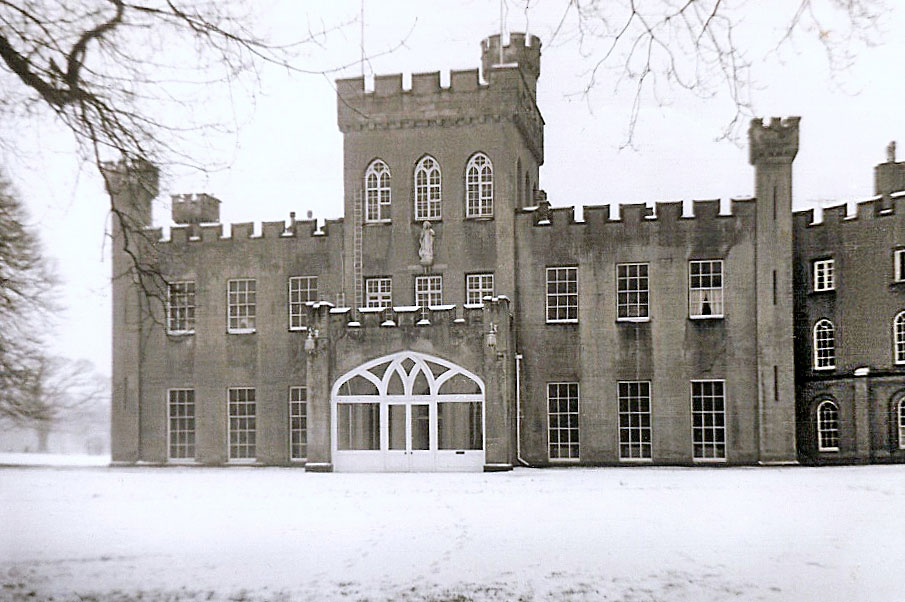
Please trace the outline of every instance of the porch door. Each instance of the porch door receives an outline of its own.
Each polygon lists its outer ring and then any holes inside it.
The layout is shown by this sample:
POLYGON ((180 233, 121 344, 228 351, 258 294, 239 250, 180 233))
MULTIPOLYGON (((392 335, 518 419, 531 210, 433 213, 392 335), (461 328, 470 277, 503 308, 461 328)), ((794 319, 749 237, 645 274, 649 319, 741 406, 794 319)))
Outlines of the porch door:
POLYGON ((482 381, 475 375, 444 360, 412 352, 402 352, 369 362, 341 377, 334 386, 331 402, 332 414, 332 448, 334 471, 478 471, 484 468, 484 389, 482 381))
POLYGON ((386 419, 383 423, 385 442, 385 468, 389 471, 429 471, 434 469, 436 445, 435 438, 435 416, 432 421, 431 403, 425 399, 414 397, 407 400, 394 400, 386 402, 386 419))

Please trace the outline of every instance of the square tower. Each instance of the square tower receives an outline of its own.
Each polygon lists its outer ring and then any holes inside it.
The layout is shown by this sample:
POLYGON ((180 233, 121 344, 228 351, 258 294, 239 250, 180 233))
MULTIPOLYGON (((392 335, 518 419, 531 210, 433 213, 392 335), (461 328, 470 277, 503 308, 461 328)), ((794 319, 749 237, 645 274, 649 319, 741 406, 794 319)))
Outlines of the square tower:
POLYGON ((543 120, 536 104, 536 83, 539 75, 540 43, 537 37, 512 33, 507 45, 496 35, 482 41, 483 80, 477 69, 451 72, 449 88, 440 86, 440 72, 412 74, 410 89, 404 89, 401 74, 375 76, 373 91, 366 91, 362 77, 337 81, 338 126, 344 135, 344 181, 345 237, 344 304, 352 306, 411 305, 465 303, 484 293, 514 295, 514 209, 531 203, 543 157, 543 120))

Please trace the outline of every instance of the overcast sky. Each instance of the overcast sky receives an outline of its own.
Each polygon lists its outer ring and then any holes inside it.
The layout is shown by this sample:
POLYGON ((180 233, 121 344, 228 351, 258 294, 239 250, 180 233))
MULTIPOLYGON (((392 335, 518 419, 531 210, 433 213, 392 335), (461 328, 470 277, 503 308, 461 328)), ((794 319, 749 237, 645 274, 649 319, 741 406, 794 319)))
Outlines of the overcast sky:
MULTIPOLYGON (((631 148, 624 148, 634 92, 630 81, 615 89, 615 73, 601 72, 597 89, 583 96, 591 62, 583 58, 568 26, 551 44, 551 36, 562 15, 562 2, 533 2, 528 16, 511 1, 505 18, 508 31, 529 30, 544 42, 537 102, 546 122, 546 154, 540 182, 554 206, 740 197, 753 194, 753 170, 748 164, 744 136, 734 142, 719 139, 735 109, 725 94, 704 98, 667 89, 658 102, 645 98, 631 148)), ((794 207, 803 208, 831 200, 850 201, 873 195, 873 165, 884 161, 887 142, 899 138, 905 157, 905 11, 898 0, 886 13, 873 47, 857 47, 857 62, 843 71, 831 72, 814 31, 801 36, 777 53, 769 52, 797 1, 760 0, 746 3, 746 20, 738 35, 755 64, 753 101, 757 115, 801 115, 801 144, 794 168, 794 207)), ((168 226, 169 193, 208 192, 222 199, 221 218, 226 222, 277 220, 311 210, 318 217, 338 217, 342 211, 342 137, 336 127, 336 99, 330 76, 290 76, 276 69, 264 69, 254 104, 240 98, 237 110, 242 124, 237 134, 207 142, 229 161, 230 169, 207 176, 167 169, 155 209, 155 223, 168 226)), ((106 201, 100 180, 91 166, 80 166, 66 134, 50 123, 31 123, 16 136, 16 155, 3 157, 64 283, 61 300, 66 309, 58 316, 52 339, 56 352, 93 361, 103 373, 110 373, 109 243, 105 247, 106 201)), ((480 40, 500 30, 500 4, 494 1, 432 2, 367 0, 365 4, 365 53, 376 55, 404 40, 403 48, 367 61, 366 74, 406 73, 476 68, 480 63, 480 40)), ((320 21, 335 23, 358 17, 361 6, 358 0, 316 4, 326 14, 306 14, 292 2, 272 3, 258 16, 262 27, 284 37, 320 21)), ((356 23, 301 58, 313 67, 349 64, 359 56, 360 28, 356 23)), ((345 70, 344 76, 360 76, 360 66, 345 70)))

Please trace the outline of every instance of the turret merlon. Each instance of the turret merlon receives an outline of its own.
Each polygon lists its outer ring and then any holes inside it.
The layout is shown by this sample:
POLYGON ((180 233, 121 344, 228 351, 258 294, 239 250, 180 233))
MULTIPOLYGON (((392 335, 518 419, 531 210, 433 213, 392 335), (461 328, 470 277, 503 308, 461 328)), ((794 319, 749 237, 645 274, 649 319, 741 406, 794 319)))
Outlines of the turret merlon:
POLYGON ((752 166, 762 162, 777 163, 791 163, 797 154, 799 143, 799 127, 800 117, 788 117, 784 119, 774 116, 766 126, 762 118, 756 118, 752 120, 749 129, 749 161, 752 166))

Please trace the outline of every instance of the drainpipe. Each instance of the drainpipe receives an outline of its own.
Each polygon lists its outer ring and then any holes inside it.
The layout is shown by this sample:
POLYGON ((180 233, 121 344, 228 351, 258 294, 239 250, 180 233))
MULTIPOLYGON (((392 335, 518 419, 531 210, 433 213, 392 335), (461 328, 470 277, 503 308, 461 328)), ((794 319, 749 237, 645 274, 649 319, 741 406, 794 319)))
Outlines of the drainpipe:
POLYGON ((516 354, 516 391, 515 389, 517 415, 516 426, 517 459, 520 464, 530 468, 530 464, 525 461, 521 456, 521 431, 520 427, 522 418, 521 405, 520 383, 522 354, 516 354))

